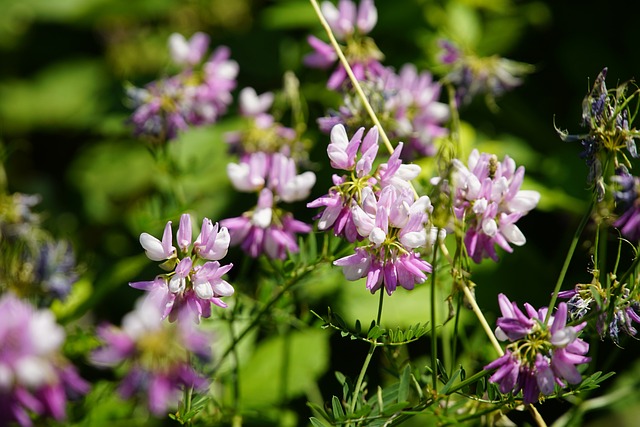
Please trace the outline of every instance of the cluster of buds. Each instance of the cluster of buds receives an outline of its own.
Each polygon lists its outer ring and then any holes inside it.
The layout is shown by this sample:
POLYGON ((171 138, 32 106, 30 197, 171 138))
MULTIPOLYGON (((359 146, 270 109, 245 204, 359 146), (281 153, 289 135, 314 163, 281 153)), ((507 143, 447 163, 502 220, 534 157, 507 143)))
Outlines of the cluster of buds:
POLYGON ((518 246, 525 245, 526 239, 515 223, 536 206, 540 198, 540 193, 530 190, 520 190, 524 176, 524 166, 516 168, 514 160, 507 156, 500 163, 495 155, 480 153, 474 149, 470 155, 467 166, 457 159, 453 160, 453 180, 455 188, 454 213, 467 229, 464 240, 468 255, 477 263, 487 256, 497 262, 496 244, 508 252, 512 252, 511 244, 518 246))
MULTIPOLYGON (((380 121, 390 138, 406 141, 402 156, 405 160, 420 156, 433 156, 437 152, 433 140, 447 135, 448 131, 443 125, 449 118, 449 109, 446 104, 439 102, 441 87, 427 71, 418 72, 413 64, 405 64, 397 74, 392 68, 388 68, 379 76, 369 76, 364 80, 359 81, 380 121)), ((344 101, 337 111, 330 111, 329 116, 318 119, 320 129, 328 134, 335 124, 342 124, 351 129, 370 125, 369 115, 356 95, 345 91, 344 101)))
POLYGON ((348 171, 347 175, 333 175, 333 185, 327 194, 308 204, 312 208, 325 207, 319 216, 318 229, 323 230, 333 229, 334 234, 352 242, 358 241, 362 242, 352 255, 336 260, 334 264, 342 267, 346 278, 351 281, 366 277, 366 286, 373 294, 383 286, 390 296, 399 285, 409 290, 426 279, 426 274, 432 271, 431 265, 420 258, 419 251, 432 245, 437 233, 428 226, 432 206, 427 196, 416 197, 410 182, 420 174, 420 166, 403 164, 400 155, 403 144, 399 144, 387 162, 373 168, 379 147, 377 127, 371 128, 363 138, 364 128, 359 129, 350 140, 343 125, 335 125, 331 132, 331 142, 326 150, 333 168, 348 171))
POLYGON ((0 311, 3 315, 3 320, 0 324, 0 425, 7 425, 15 421, 23 427, 32 426, 32 414, 44 417, 51 417, 59 421, 65 420, 67 398, 77 397, 89 391, 89 384, 79 377, 74 367, 62 355, 61 350, 65 337, 64 329, 56 323, 53 313, 48 310, 37 310, 32 306, 11 293, 6 293, 0 300, 0 311))
POLYGON ((40 196, 15 193, 13 194, 0 194, 0 290, 9 290, 19 296, 36 301, 38 306, 45 306, 54 299, 64 299, 69 293, 73 284, 77 281, 78 277, 75 255, 71 244, 63 240, 57 240, 42 228, 40 216, 32 210, 40 201, 40 196))
POLYGON ((203 33, 195 33, 188 42, 182 35, 174 34, 169 38, 169 49, 173 62, 181 68, 178 74, 154 81, 141 88, 131 86, 127 90, 127 94, 132 104, 134 111, 130 119, 134 126, 136 135, 146 137, 155 142, 164 142, 175 138, 178 132, 193 126, 200 126, 213 123, 225 112, 232 99, 230 91, 235 88, 238 64, 230 59, 229 49, 222 46, 217 48, 206 61, 202 61, 209 46, 209 37, 203 33))
POLYGON ((204 218, 200 233, 192 245, 192 227, 190 214, 183 214, 176 234, 178 249, 173 245, 171 221, 166 224, 161 241, 147 233, 140 234, 140 242, 148 258, 154 261, 162 261, 160 267, 169 273, 158 275, 154 280, 129 283, 133 288, 149 291, 148 297, 160 310, 161 317, 173 321, 179 318, 184 310, 190 311, 197 322, 202 317, 211 317, 211 303, 224 308, 228 306, 220 299, 234 294, 234 288, 222 278, 232 267, 232 264, 221 265, 219 261, 227 254, 230 238, 228 230, 215 224, 208 218, 204 218))
POLYGON ((596 312, 597 316, 595 326, 597 332, 601 339, 608 336, 615 344, 619 346, 621 333, 634 337, 638 333, 633 323, 640 324, 640 303, 637 290, 630 290, 626 284, 622 284, 614 279, 608 290, 603 287, 599 280, 599 272, 595 269, 592 282, 587 284, 578 284, 571 290, 559 292, 558 297, 568 299, 567 303, 569 315, 572 321, 579 321, 589 314, 596 312))
MULTIPOLYGON (((169 323, 161 319, 162 313, 157 305, 146 299, 140 299, 133 310, 123 318, 121 327, 110 325, 104 325, 99 328, 97 333, 102 343, 91 355, 92 363, 99 367, 109 367, 124 366, 127 373, 121 382, 118 390, 122 398, 128 399, 136 395, 147 396, 149 411, 157 416, 166 415, 168 408, 174 406, 178 399, 178 392, 184 388, 191 388, 201 391, 206 390, 209 382, 195 371, 189 358, 189 353, 204 361, 211 358, 210 336, 197 330, 193 322, 188 319, 175 323, 169 323)), ((191 312, 181 311, 180 316, 192 316, 191 312)))
POLYGON ((624 83, 613 89, 607 89, 605 81, 608 68, 604 68, 597 77, 591 90, 584 98, 582 106, 582 125, 587 128, 587 133, 571 135, 566 131, 555 129, 563 141, 580 141, 583 148, 581 155, 585 160, 589 170, 587 181, 593 188, 599 201, 603 200, 605 193, 605 173, 603 165, 611 163, 617 168, 623 164, 631 168, 629 160, 623 150, 627 151, 630 156, 634 158, 638 157, 635 139, 640 137, 640 131, 630 127, 631 116, 629 109, 629 102, 636 96, 636 92, 629 96, 627 92, 629 82, 624 83), (622 156, 622 164, 618 157, 622 156))
MULTIPOLYGON (((373 0, 362 0, 358 7, 352 0, 340 0, 337 8, 333 3, 326 1, 321 4, 321 11, 337 40, 346 44, 343 50, 346 58, 357 80, 365 80, 372 77, 384 75, 385 70, 380 62, 384 57, 371 38, 366 36, 377 23, 377 12, 373 0)), ((313 36, 308 36, 308 42, 315 51, 304 58, 305 65, 313 68, 328 69, 339 59, 332 46, 313 36)), ((345 68, 339 63, 329 79, 327 85, 329 89, 337 89, 346 84, 348 77, 345 68)))
POLYGON ((485 95, 488 105, 495 107, 495 98, 521 85, 524 76, 532 71, 531 65, 511 60, 495 55, 488 57, 480 57, 474 54, 463 52, 456 44, 449 40, 442 39, 439 43, 442 50, 438 58, 439 62, 445 69, 444 81, 455 86, 456 90, 455 99, 458 106, 470 103, 473 98, 481 94, 485 95))
POLYGON ((505 354, 485 367, 486 370, 498 368, 489 380, 498 384, 500 392, 516 394, 522 390, 524 404, 537 403, 541 393, 546 396, 552 394, 556 384, 566 388, 566 383, 577 384, 583 379, 575 366, 591 361, 586 355, 590 345, 578 337, 578 333, 586 326, 586 321, 577 326, 567 326, 567 303, 560 303, 556 312, 547 319, 547 307, 537 310, 525 302, 526 314, 522 312, 515 302, 511 302, 504 294, 499 294, 499 305, 503 316, 497 319, 496 337, 502 341, 509 341, 505 354))
POLYGON ((238 217, 225 219, 220 223, 229 230, 232 245, 240 245, 243 250, 254 258, 264 253, 269 257, 275 259, 285 259, 288 253, 295 253, 299 250, 296 234, 311 232, 310 226, 294 218, 292 214, 277 205, 282 202, 289 203, 300 201, 307 198, 316 180, 315 173, 308 171, 299 174, 294 156, 298 145, 296 131, 279 124, 268 112, 274 98, 270 92, 258 96, 253 89, 247 88, 240 93, 240 110, 244 116, 252 119, 254 123, 247 132, 236 132, 227 137, 234 151, 239 154, 239 163, 230 163, 227 168, 227 172, 233 186, 238 191, 258 194, 257 206, 238 217))

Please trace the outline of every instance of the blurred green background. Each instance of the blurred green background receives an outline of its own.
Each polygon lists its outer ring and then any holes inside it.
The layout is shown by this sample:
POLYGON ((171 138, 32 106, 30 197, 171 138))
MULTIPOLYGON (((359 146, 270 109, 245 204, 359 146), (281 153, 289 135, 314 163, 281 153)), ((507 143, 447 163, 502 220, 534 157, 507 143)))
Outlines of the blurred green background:
MULTIPOLYGON (((140 253, 137 237, 142 230, 158 234, 167 218, 159 192, 178 181, 187 191, 190 212, 216 220, 238 215, 255 200, 232 193, 224 169, 229 159, 221 135, 238 127, 235 104, 217 125, 184 133, 170 149, 178 160, 176 170, 159 172, 144 144, 131 137, 123 88, 125 82, 142 85, 170 70, 166 40, 173 31, 189 36, 199 30, 211 35, 212 46, 227 45, 240 67, 237 90, 250 85, 259 92, 281 89, 283 72, 293 71, 301 83, 301 92, 309 106, 309 137, 317 142, 310 158, 320 161, 327 138, 318 133, 314 119, 323 114, 323 102, 334 99, 324 90, 327 72, 305 69, 300 60, 310 49, 306 42, 307 33, 322 34, 310 4, 304 0, 261 1, 257 0, 0 0, 0 142, 5 152, 5 166, 9 192, 40 193, 44 199, 38 209, 46 213, 44 225, 58 237, 71 239, 95 296, 89 305, 98 319, 116 320, 129 310, 139 293, 124 285, 129 281, 152 276, 155 271, 140 253)), ((575 227, 587 204, 586 167, 578 155, 581 147, 559 141, 552 123, 575 132, 579 130, 582 98, 603 66, 609 67, 609 86, 635 77, 640 69, 637 51, 637 16, 625 0, 583 2, 494 0, 377 0, 379 22, 371 34, 386 57, 384 63, 398 68, 407 61, 429 70, 436 54, 435 41, 445 35, 485 55, 498 54, 536 66, 524 85, 498 99, 499 111, 491 113, 480 99, 461 112, 468 139, 501 156, 507 153, 528 169, 528 188, 539 189, 544 196, 539 210, 521 220, 529 244, 503 259, 499 265, 481 265, 476 274, 479 304, 495 314, 497 307, 496 292, 506 292, 512 300, 540 305, 547 303, 575 227)), ((330 287, 318 304, 337 303, 350 319, 368 315, 350 312, 352 293, 368 296, 361 286, 345 289, 330 287)), ((588 280, 589 253, 581 248, 571 266, 569 284, 588 280)), ((618 352, 623 363, 632 363, 640 347, 630 339, 624 352, 605 342, 600 353, 618 352)), ((322 195, 330 173, 321 171, 314 195, 322 195)), ((551 419, 563 411, 562 403, 548 404, 551 419)), ((248 264, 237 251, 229 255, 236 265, 248 264)), ((298 216, 309 221, 312 215, 300 205, 298 216)), ((330 370, 341 362, 332 357, 330 370)))

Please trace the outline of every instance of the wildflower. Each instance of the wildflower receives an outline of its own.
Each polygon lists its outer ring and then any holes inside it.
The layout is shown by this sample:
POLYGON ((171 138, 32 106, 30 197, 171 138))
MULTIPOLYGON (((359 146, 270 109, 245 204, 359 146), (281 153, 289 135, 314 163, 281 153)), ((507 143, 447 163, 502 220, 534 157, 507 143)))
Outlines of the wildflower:
POLYGON ((622 157, 622 164, 632 167, 624 150, 633 158, 638 158, 637 148, 635 140, 638 136, 638 132, 635 128, 631 128, 630 119, 629 102, 636 96, 637 90, 630 95, 626 94, 631 83, 626 82, 613 89, 607 89, 605 81, 608 69, 604 68, 597 77, 590 91, 583 100, 582 107, 582 124, 588 131, 581 134, 570 134, 566 131, 555 128, 561 140, 570 142, 580 141, 584 149, 580 156, 584 158, 589 170, 587 181, 594 189, 599 202, 603 200, 605 192, 603 165, 612 157, 616 168, 621 164, 619 157, 622 157))
POLYGON ((51 417, 59 421, 65 420, 67 398, 77 397, 88 392, 89 386, 77 373, 75 369, 62 355, 61 348, 65 339, 65 333, 62 327, 56 324, 53 313, 48 310, 39 310, 8 292, 0 300, 0 311, 3 315, 3 320, 0 324, 0 424, 4 425, 15 422, 22 426, 32 426, 32 416, 51 417))
POLYGON ((494 155, 481 153, 474 149, 469 157, 468 168, 457 159, 453 159, 455 192, 454 209, 455 216, 466 224, 465 245, 470 256, 477 263, 487 256, 497 262, 498 258, 494 245, 496 244, 508 252, 513 252, 510 244, 521 246, 527 242, 525 237, 515 223, 537 205, 540 195, 537 191, 520 189, 524 176, 524 167, 516 168, 515 162, 507 156, 500 163, 494 155))
POLYGON ((193 126, 200 126, 213 123, 225 112, 232 99, 230 92, 235 88, 238 66, 236 62, 229 59, 229 48, 219 46, 206 61, 201 62, 209 44, 209 37, 202 33, 196 33, 188 42, 180 34, 173 34, 169 39, 169 48, 173 61, 182 68, 178 74, 154 81, 141 88, 130 86, 126 92, 134 110, 131 118, 135 134, 151 138, 154 141, 167 141, 175 138, 178 132, 193 126))
POLYGON ((488 381, 499 384, 499 392, 516 394, 522 390, 524 403, 529 404, 536 402, 541 394, 546 396, 553 393, 555 384, 564 387, 568 384, 578 384, 582 378, 576 366, 590 361, 589 357, 584 356, 588 351, 590 345, 578 337, 579 332, 585 327, 586 323, 575 326, 567 326, 567 303, 560 303, 555 314, 546 323, 547 307, 536 311, 531 305, 525 304, 526 314, 522 312, 516 303, 510 301, 503 293, 498 296, 502 316, 497 321, 496 337, 503 341, 509 341, 504 355, 487 365, 484 370, 497 369, 488 381))
POLYGON ((489 57, 480 57, 474 54, 463 53, 456 44, 449 40, 443 39, 439 43, 442 50, 438 59, 446 70, 444 81, 453 84, 456 88, 456 102, 458 106, 468 104, 477 95, 484 94, 490 106, 495 106, 495 98, 512 89, 522 84, 522 77, 532 71, 531 65, 511 60, 494 55, 489 57))
POLYGON ((149 292, 149 298, 161 308, 161 318, 169 317, 171 321, 177 320, 184 309, 192 312, 195 316, 196 322, 201 317, 211 317, 211 303, 224 308, 228 306, 220 298, 233 295, 235 289, 222 278, 232 268, 232 264, 222 265, 218 262, 226 255, 230 241, 229 231, 225 228, 213 223, 210 219, 204 218, 200 233, 192 245, 191 219, 189 214, 182 214, 177 234, 178 250, 173 244, 171 221, 167 223, 161 241, 145 232, 140 235, 140 242, 149 258, 154 261, 163 261, 160 267, 169 272, 158 276, 152 281, 131 282, 129 286, 149 292))
POLYGON ((409 182, 419 174, 420 168, 416 165, 403 164, 400 155, 403 146, 401 142, 387 162, 380 165, 374 170, 373 166, 378 150, 378 135, 376 127, 372 128, 364 136, 364 128, 360 128, 349 140, 344 126, 339 124, 331 130, 331 142, 326 150, 332 165, 350 173, 341 177, 334 176, 334 185, 327 194, 308 204, 307 207, 325 207, 324 211, 319 215, 318 229, 322 230, 333 229, 335 235, 345 237, 349 242, 362 241, 362 245, 355 248, 355 253, 334 261, 334 265, 341 266, 347 280, 355 280, 366 277, 366 286, 373 294, 384 286, 389 296, 400 286, 409 289, 426 280, 426 274, 432 270, 430 264, 421 259, 417 251, 433 243, 427 225, 432 208, 429 198, 425 196, 416 199, 409 182))
MULTIPOLYGON (((418 156, 431 156, 435 154, 435 139, 446 135, 448 131, 442 125, 449 119, 449 109, 447 105, 438 101, 441 88, 440 84, 434 81, 431 74, 425 71, 418 73, 414 65, 406 64, 397 74, 389 67, 383 75, 370 78, 360 83, 389 137, 406 141, 402 155, 405 160, 418 156)), ((356 94, 347 91, 344 95, 343 105, 336 111, 330 111, 329 116, 318 119, 320 129, 328 133, 337 123, 353 129, 370 123, 369 115, 356 94)))
MULTIPOLYGON (((119 385, 119 393, 125 400, 137 395, 146 396, 150 412, 157 416, 165 415, 169 407, 175 407, 178 399, 178 393, 186 387, 202 391, 206 390, 208 384, 206 379, 195 371, 189 362, 189 354, 193 354, 202 360, 207 360, 211 357, 210 338, 205 334, 196 330, 192 322, 187 319, 176 324, 162 321, 160 307, 144 299, 137 302, 135 309, 123 318, 121 328, 110 325, 102 325, 98 331, 98 336, 102 341, 102 345, 92 353, 91 358, 93 364, 100 367, 114 367, 124 365, 127 373, 119 385)), ((180 315, 190 315, 187 311, 180 315)))
MULTIPOLYGON (((383 54, 379 50, 372 39, 366 36, 373 28, 377 22, 377 10, 372 0, 362 0, 358 8, 352 0, 339 0, 338 7, 327 1, 323 2, 321 6, 321 11, 335 35, 336 39, 346 43, 344 50, 345 56, 357 80, 363 80, 371 76, 381 76, 384 72, 384 68, 380 62, 383 58, 383 54)), ((331 67, 338 58, 332 46, 313 36, 308 36, 308 42, 315 51, 304 58, 304 62, 308 67, 325 69, 331 67)), ((327 87, 331 89, 339 89, 347 79, 347 74, 341 63, 337 67, 328 80, 327 87)))

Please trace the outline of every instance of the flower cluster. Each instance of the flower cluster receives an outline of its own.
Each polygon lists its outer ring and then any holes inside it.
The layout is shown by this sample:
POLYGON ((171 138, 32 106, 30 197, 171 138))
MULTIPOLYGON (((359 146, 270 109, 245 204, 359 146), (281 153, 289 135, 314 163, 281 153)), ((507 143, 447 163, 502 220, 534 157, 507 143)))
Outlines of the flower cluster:
POLYGON ((637 91, 628 97, 627 93, 629 82, 624 83, 613 89, 607 89, 605 81, 608 68, 604 68, 597 77, 590 92, 583 99, 582 125, 587 128, 587 133, 571 135, 566 131, 555 129, 563 141, 580 141, 583 148, 581 155, 585 160, 589 170, 587 181, 589 185, 593 186, 599 202, 603 199, 605 194, 604 167, 613 157, 613 163, 618 168, 620 160, 617 156, 621 156, 624 164, 631 168, 629 160, 623 150, 625 149, 631 157, 637 158, 638 154, 635 141, 640 135, 639 131, 631 127, 630 120, 629 102, 636 96, 637 91))
POLYGON ((254 258, 264 253, 270 258, 285 259, 287 254, 299 251, 296 234, 311 232, 310 226, 294 218, 292 214, 277 205, 281 202, 290 203, 303 200, 307 198, 316 180, 315 173, 308 171, 299 174, 297 164, 294 158, 300 148, 295 131, 280 124, 266 111, 270 108, 273 98, 271 92, 258 96, 253 89, 247 88, 240 93, 240 109, 244 116, 253 119, 253 124, 248 131, 234 133, 227 138, 236 153, 241 157, 239 163, 230 163, 227 168, 227 172, 233 186, 238 191, 258 194, 257 206, 238 217, 225 219, 220 223, 229 230, 232 245, 240 245, 243 250, 254 258))
POLYGON ((630 174, 624 165, 620 165, 616 170, 616 174, 610 178, 616 188, 613 193, 615 205, 618 210, 622 212, 620 216, 616 219, 613 225, 618 228, 624 237, 634 242, 640 240, 640 198, 638 192, 640 185, 640 179, 630 174))
POLYGON ((178 74, 154 81, 141 88, 131 86, 126 90, 134 110, 131 120, 135 128, 135 135, 148 137, 152 140, 161 142, 174 139, 179 131, 184 130, 191 126, 199 126, 213 123, 225 112, 232 99, 230 92, 236 85, 235 79, 238 72, 238 63, 229 59, 230 53, 227 47, 218 47, 206 61, 202 61, 209 45, 209 37, 203 33, 195 33, 189 41, 179 34, 173 34, 169 39, 169 48, 173 62, 181 68, 178 74))
POLYGON ((29 304, 19 299, 10 292, 0 297, 0 312, 3 316, 3 320, 0 324, 0 426, 15 422, 23 426, 32 426, 31 414, 53 418, 60 421, 65 419, 67 398, 77 397, 89 391, 89 386, 77 373, 74 367, 61 355, 61 347, 65 339, 65 332, 55 321, 53 313, 48 310, 37 310, 29 304))
MULTIPOLYGON (((377 12, 373 0, 362 0, 358 7, 352 0, 339 0, 338 7, 328 1, 324 1, 321 5, 321 10, 337 40, 347 43, 343 50, 356 78, 360 80, 383 75, 385 71, 380 61, 384 58, 372 39, 366 36, 377 23, 377 12)), ((332 46, 313 36, 308 36, 308 42, 315 51, 304 58, 305 65, 314 68, 328 69, 337 61, 338 57, 332 46)), ((338 89, 348 81, 347 73, 343 65, 339 64, 328 80, 327 86, 331 89, 338 89)))
POLYGON ((420 172, 418 165, 405 165, 400 158, 402 142, 395 150, 387 162, 373 169, 379 146, 377 128, 371 128, 363 138, 364 128, 359 129, 350 140, 343 125, 335 125, 331 132, 331 142, 326 150, 333 168, 348 171, 348 175, 332 177, 334 185, 327 194, 308 204, 312 208, 325 207, 319 216, 318 227, 321 231, 333 228, 334 235, 343 237, 350 242, 363 241, 362 245, 357 247, 354 254, 337 260, 333 263, 342 267, 346 278, 351 281, 366 277, 366 286, 373 294, 383 286, 390 296, 399 285, 409 290, 426 279, 426 273, 431 272, 431 265, 420 258, 418 251, 430 245, 435 239, 428 225, 431 203, 427 196, 416 197, 410 183, 420 172))
POLYGON ((495 155, 480 153, 474 149, 470 155, 467 167, 458 159, 453 160, 454 172, 453 181, 455 186, 454 209, 455 216, 467 227, 464 241, 468 253, 475 262, 479 263, 483 258, 489 257, 497 262, 498 258, 494 245, 496 244, 508 252, 513 252, 510 244, 521 246, 527 241, 515 223, 537 205, 540 196, 538 192, 530 190, 520 190, 524 175, 524 167, 516 167, 515 162, 507 155, 500 163, 495 155))
MULTIPOLYGON (((135 309, 123 318, 121 328, 106 324, 98 329, 98 336, 102 342, 101 346, 92 353, 92 363, 100 367, 112 367, 125 365, 127 373, 120 383, 119 392, 123 399, 128 399, 137 394, 147 397, 149 411, 157 416, 166 415, 168 408, 176 405, 178 392, 184 388, 193 388, 200 391, 206 390, 209 382, 195 371, 189 359, 189 353, 207 361, 211 356, 210 337, 196 329, 192 322, 187 320, 171 324, 162 320, 160 308, 148 300, 142 299, 137 304, 135 309)), ((180 315, 190 315, 187 311, 180 315)))
MULTIPOLYGON (((448 131, 443 125, 449 118, 449 109, 447 105, 438 101, 441 89, 440 84, 434 81, 432 75, 426 71, 418 72, 414 65, 406 63, 397 75, 392 68, 386 68, 382 75, 370 77, 366 80, 360 82, 380 121, 390 138, 406 141, 401 157, 408 159, 418 156, 433 156, 436 152, 433 140, 447 135, 448 131)), ((356 95, 346 91, 343 104, 337 111, 330 111, 329 116, 318 119, 320 129, 328 134, 335 124, 343 124, 351 129, 370 125, 369 115, 356 95)))
POLYGON ((525 304, 526 314, 522 312, 515 302, 511 302, 504 294, 499 294, 499 303, 502 315, 497 321, 496 336, 502 341, 509 341, 504 355, 487 365, 484 369, 497 369, 489 381, 499 384, 499 392, 516 394, 522 390, 524 403, 529 404, 539 401, 540 393, 546 396, 553 393, 555 385, 566 388, 566 383, 577 384, 582 378, 576 366, 590 361, 589 357, 584 356, 588 351, 590 345, 578 337, 578 333, 585 327, 586 323, 575 326, 567 326, 567 303, 560 303, 556 312, 546 322, 547 312, 546 307, 536 311, 531 305, 525 304))
POLYGON ((232 264, 221 265, 219 261, 227 254, 230 238, 228 230, 215 224, 208 218, 204 218, 200 233, 192 245, 192 227, 190 214, 182 214, 176 236, 178 249, 173 244, 171 221, 166 224, 161 241, 145 232, 140 235, 140 242, 148 258, 154 261, 162 261, 161 268, 169 272, 158 276, 152 281, 131 282, 129 286, 149 292, 148 298, 159 307, 162 319, 168 316, 171 321, 178 319, 184 310, 190 311, 197 321, 202 317, 211 317, 211 303, 224 308, 228 306, 220 299, 234 294, 234 288, 221 277, 232 268, 232 264))
POLYGON ((456 102, 458 106, 468 104, 477 95, 484 94, 490 106, 494 106, 495 98, 521 85, 523 76, 532 71, 532 66, 497 56, 483 57, 465 53, 454 43, 449 40, 443 39, 438 42, 442 50, 438 59, 441 64, 446 70, 445 81, 454 85, 456 89, 456 102))

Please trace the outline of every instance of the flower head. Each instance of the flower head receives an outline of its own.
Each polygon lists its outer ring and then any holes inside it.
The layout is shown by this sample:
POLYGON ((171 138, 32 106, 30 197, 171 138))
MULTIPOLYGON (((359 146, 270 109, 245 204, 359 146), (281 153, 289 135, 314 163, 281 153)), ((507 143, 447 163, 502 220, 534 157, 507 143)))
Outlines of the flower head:
MULTIPOLYGON (((208 360, 211 354, 210 337, 194 328, 193 322, 187 320, 176 323, 162 322, 160 308, 148 300, 143 299, 137 303, 135 309, 123 318, 121 328, 110 325, 104 325, 97 331, 103 345, 92 353, 92 361, 96 366, 105 367, 126 366, 127 373, 120 384, 119 391, 123 398, 129 398, 135 394, 146 395, 149 409, 156 416, 165 415, 169 407, 175 407, 178 400, 178 392, 185 387, 191 387, 203 391, 207 386, 207 380, 196 372, 189 362, 188 352, 202 359, 208 360)), ((189 312, 183 311, 180 315, 189 316, 189 312)))
MULTIPOLYGON (((425 71, 419 73, 413 65, 407 64, 396 74, 393 69, 387 67, 382 75, 368 78, 360 83, 390 138, 406 141, 402 154, 404 159, 410 159, 419 156, 433 156, 436 151, 434 144, 435 139, 446 135, 447 131, 443 124, 449 117, 449 109, 447 105, 438 101, 441 89, 440 84, 433 80, 432 75, 425 71)), ((329 116, 318 119, 319 127, 325 132, 332 130, 335 124, 342 124, 351 129, 371 125, 369 115, 356 95, 348 91, 344 95, 343 105, 336 111, 330 111, 329 116)))
POLYGON ((512 252, 511 244, 519 246, 525 244, 526 239, 515 223, 537 205, 540 196, 538 192, 530 190, 520 190, 524 176, 524 167, 516 168, 515 162, 507 156, 500 163, 494 155, 481 153, 474 149, 469 157, 468 167, 457 159, 453 159, 455 192, 454 209, 455 216, 466 224, 465 245, 470 256, 476 262, 480 262, 485 256, 497 261, 498 257, 494 245, 496 244, 508 252, 512 252))
POLYGON ((171 220, 167 224, 161 241, 147 233, 142 233, 140 239, 142 245, 150 259, 156 261, 164 261, 160 266, 169 273, 159 275, 152 281, 131 282, 129 286, 149 292, 149 297, 159 307, 162 319, 169 316, 170 320, 177 320, 181 315, 181 311, 186 310, 192 312, 196 321, 201 317, 211 317, 211 303, 223 308, 227 306, 220 298, 233 295, 235 289, 222 278, 232 268, 232 264, 222 265, 218 262, 226 255, 230 241, 230 235, 226 228, 213 223, 210 219, 204 218, 200 233, 192 244, 191 220, 188 214, 182 214, 177 235, 178 250, 173 246, 171 220))
POLYGON ((535 310, 530 304, 525 304, 526 315, 514 302, 509 301, 503 293, 498 296, 502 316, 497 321, 496 337, 503 341, 509 341, 504 355, 487 365, 484 369, 497 369, 488 381, 499 384, 500 392, 505 393, 511 392, 515 394, 522 390, 524 403, 529 404, 536 402, 541 394, 548 395, 553 393, 555 385, 566 387, 566 383, 577 384, 583 379, 575 366, 591 361, 585 356, 590 346, 577 336, 587 323, 576 326, 567 326, 567 304, 560 303, 556 312, 546 323, 547 309, 535 310))
POLYGON ((62 327, 56 324, 53 313, 48 310, 37 310, 29 304, 8 293, 0 298, 0 311, 3 315, 3 320, 0 324, 0 424, 4 425, 15 421, 22 426, 32 426, 31 414, 46 417, 51 417, 59 421, 65 420, 66 398, 88 393, 89 385, 79 377, 75 369, 61 354, 61 348, 65 338, 65 333, 62 327))
POLYGON ((134 110, 130 120, 134 124, 134 134, 149 138, 153 141, 164 142, 175 138, 179 131, 185 130, 191 126, 198 126, 213 123, 225 112, 232 99, 230 92, 235 88, 238 66, 236 62, 229 59, 230 53, 227 47, 218 47, 207 60, 202 61, 209 44, 209 37, 202 33, 197 33, 188 41, 180 34, 172 34, 169 39, 169 48, 173 61, 182 68, 178 74, 154 81, 141 88, 131 86, 127 88, 127 95, 134 110))

